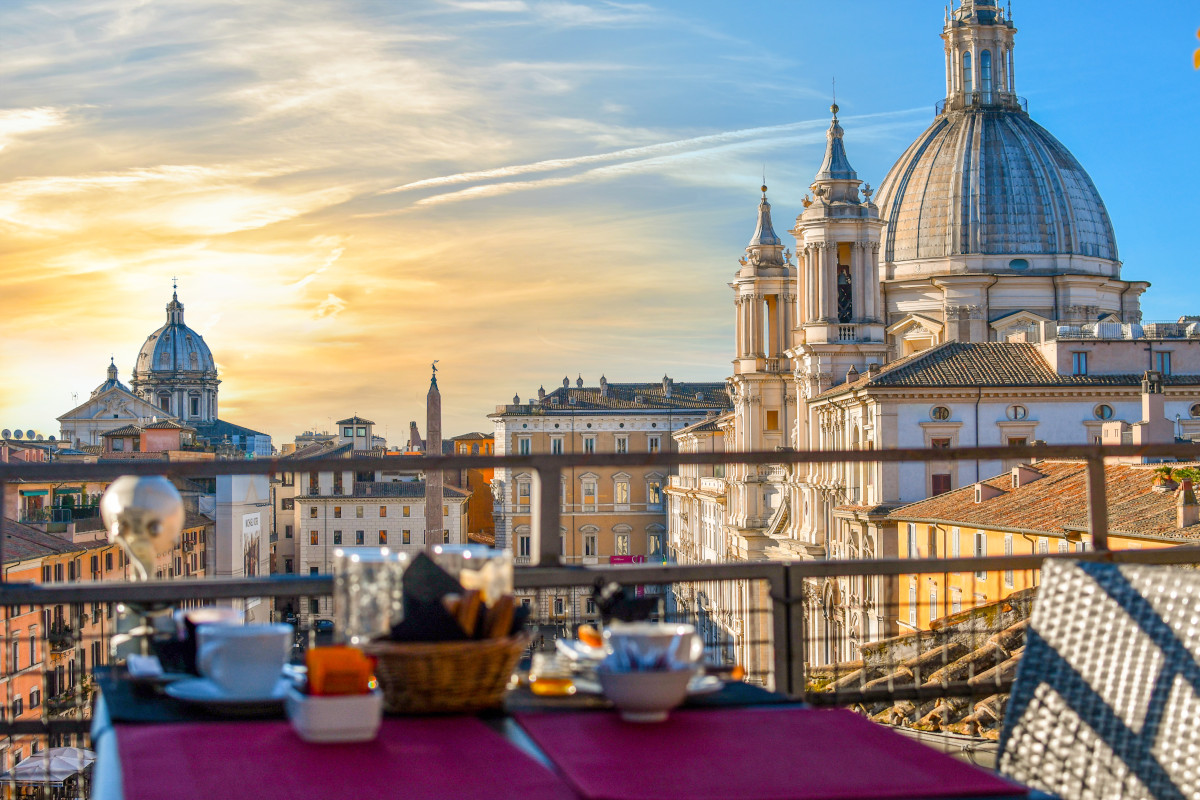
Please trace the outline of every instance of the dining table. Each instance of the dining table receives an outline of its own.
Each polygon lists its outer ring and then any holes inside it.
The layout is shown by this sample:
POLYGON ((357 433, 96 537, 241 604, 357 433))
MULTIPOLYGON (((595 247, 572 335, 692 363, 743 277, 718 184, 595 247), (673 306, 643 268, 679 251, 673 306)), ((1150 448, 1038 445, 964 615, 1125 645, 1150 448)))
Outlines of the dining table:
POLYGON ((279 708, 268 705, 230 717, 225 710, 182 703, 156 689, 125 680, 116 669, 99 674, 91 734, 97 758, 92 779, 93 800, 325 800, 342 796, 415 800, 457 798, 580 800, 1012 800, 1044 797, 1000 776, 912 740, 849 710, 813 708, 749 684, 729 683, 713 694, 691 697, 662 723, 626 723, 603 697, 538 698, 525 689, 510 691, 503 709, 477 714, 384 717, 377 738, 361 743, 317 744, 300 740, 279 708))

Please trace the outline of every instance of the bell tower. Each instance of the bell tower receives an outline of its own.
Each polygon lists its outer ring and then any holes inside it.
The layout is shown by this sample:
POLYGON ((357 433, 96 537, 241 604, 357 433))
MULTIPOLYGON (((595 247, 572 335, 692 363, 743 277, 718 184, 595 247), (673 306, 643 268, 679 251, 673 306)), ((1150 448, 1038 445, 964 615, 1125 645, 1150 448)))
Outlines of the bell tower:
MULTIPOLYGON (((795 402, 790 389, 791 361, 786 352, 791 327, 794 302, 795 269, 791 263, 791 256, 774 230, 766 186, 762 185, 755 232, 739 262, 739 267, 730 286, 735 294, 736 328, 733 375, 728 382, 736 418, 733 449, 749 451, 768 450, 789 444, 788 432, 794 422, 795 402)), ((755 466, 730 465, 730 487, 736 499, 730 504, 731 514, 730 523, 739 529, 753 529, 772 512, 771 490, 755 466)))
POLYGON ((1016 96, 1013 51, 1016 28, 997 0, 961 0, 958 8, 947 12, 942 37, 945 44, 946 72, 946 99, 943 107, 946 112, 975 107, 992 107, 1019 108, 1020 99, 1016 96))
POLYGON ((881 233, 884 223, 871 199, 872 189, 858 178, 848 160, 843 141, 844 131, 837 118, 839 107, 831 106, 832 117, 824 160, 811 186, 812 197, 804 200, 805 209, 798 217, 792 233, 796 237, 799 270, 795 327, 790 352, 804 399, 844 381, 851 367, 862 373, 872 363, 883 365, 887 355, 878 262, 881 233))

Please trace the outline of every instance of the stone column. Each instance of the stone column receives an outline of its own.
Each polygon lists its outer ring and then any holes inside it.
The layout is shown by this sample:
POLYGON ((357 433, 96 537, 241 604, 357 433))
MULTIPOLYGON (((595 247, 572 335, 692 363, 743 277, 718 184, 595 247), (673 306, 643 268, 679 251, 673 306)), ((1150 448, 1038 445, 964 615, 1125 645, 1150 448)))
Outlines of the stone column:
POLYGON ((763 298, 761 294, 756 293, 751 296, 751 306, 752 312, 750 315, 751 323, 752 345, 752 351, 753 355, 758 356, 763 354, 763 340, 762 321, 761 316, 763 312, 762 307, 763 298))
POLYGON ((866 298, 869 281, 865 266, 866 259, 864 250, 866 243, 857 241, 852 243, 851 254, 852 308, 852 320, 859 321, 868 319, 866 298))
MULTIPOLYGON (((443 514, 444 497, 443 486, 443 476, 441 470, 427 470, 425 478, 426 482, 425 501, 425 547, 429 548, 443 542, 445 525, 443 514)), ((441 400, 440 393, 434 373, 427 396, 427 429, 425 455, 430 456, 438 456, 442 455, 441 434, 441 400)))
POLYGON ((836 284, 838 261, 838 243, 828 241, 825 245, 826 257, 826 265, 823 271, 825 278, 825 292, 824 296, 825 308, 825 318, 836 323, 837 319, 837 282, 836 284))

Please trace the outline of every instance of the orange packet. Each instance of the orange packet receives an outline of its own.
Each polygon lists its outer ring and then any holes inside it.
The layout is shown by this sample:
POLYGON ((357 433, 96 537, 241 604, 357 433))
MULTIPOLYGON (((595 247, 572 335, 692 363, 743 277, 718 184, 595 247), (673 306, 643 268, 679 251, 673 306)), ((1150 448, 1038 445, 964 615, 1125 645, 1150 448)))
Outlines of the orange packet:
POLYGON ((356 648, 346 646, 313 647, 305 653, 308 677, 308 693, 314 695, 334 695, 369 693, 375 661, 356 648))

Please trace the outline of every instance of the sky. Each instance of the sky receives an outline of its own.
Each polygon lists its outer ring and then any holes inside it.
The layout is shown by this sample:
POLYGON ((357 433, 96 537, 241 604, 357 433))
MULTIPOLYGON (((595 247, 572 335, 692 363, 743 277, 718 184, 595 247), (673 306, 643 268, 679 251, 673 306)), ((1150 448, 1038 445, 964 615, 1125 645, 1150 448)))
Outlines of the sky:
MULTIPOLYGON (((754 228, 758 189, 765 173, 778 231, 789 228, 821 159, 834 78, 848 154, 860 177, 874 185, 931 120, 944 91, 942 4, 925 0, 606 2, 598 0, 70 0, 1 0, 0 25, 0 426, 58 434, 56 419, 103 381, 110 356, 127 384, 144 338, 164 323, 174 277, 189 325, 203 335, 219 363, 221 417, 271 434, 277 445, 353 413, 373 419, 393 443, 406 440, 409 419, 423 422, 430 363, 437 358, 447 436, 485 429, 496 406, 581 375, 585 381, 723 380, 730 371, 733 337, 732 274, 754 228)), ((1153 282, 1142 303, 1147 321, 1200 313, 1196 236, 1200 75, 1191 65, 1200 10, 1186 3, 1017 2, 1016 84, 1033 117, 1066 144, 1088 170, 1112 214, 1126 278, 1153 282)))

